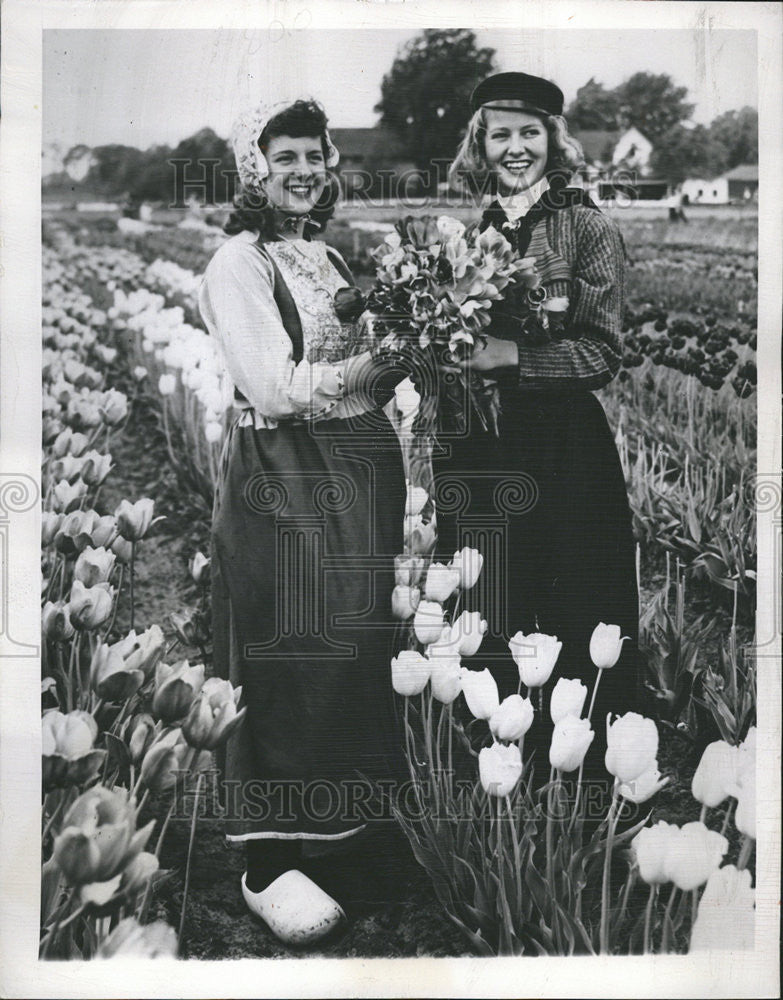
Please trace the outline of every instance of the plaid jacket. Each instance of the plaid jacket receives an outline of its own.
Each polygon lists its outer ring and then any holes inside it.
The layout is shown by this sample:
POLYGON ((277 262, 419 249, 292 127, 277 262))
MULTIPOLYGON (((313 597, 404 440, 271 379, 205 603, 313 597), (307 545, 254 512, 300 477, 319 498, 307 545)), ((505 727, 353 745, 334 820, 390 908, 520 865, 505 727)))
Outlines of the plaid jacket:
MULTIPOLYGON (((597 390, 611 381, 619 369, 621 361, 620 335, 625 291, 625 249, 618 225, 581 197, 579 201, 562 207, 549 208, 540 201, 510 234, 522 256, 535 255, 549 296, 567 296, 569 303, 565 326, 558 338, 542 343, 533 343, 507 332, 519 344, 519 386, 571 386, 597 390)), ((482 216, 481 229, 491 224, 509 236, 508 221, 499 204, 493 203, 482 216)))

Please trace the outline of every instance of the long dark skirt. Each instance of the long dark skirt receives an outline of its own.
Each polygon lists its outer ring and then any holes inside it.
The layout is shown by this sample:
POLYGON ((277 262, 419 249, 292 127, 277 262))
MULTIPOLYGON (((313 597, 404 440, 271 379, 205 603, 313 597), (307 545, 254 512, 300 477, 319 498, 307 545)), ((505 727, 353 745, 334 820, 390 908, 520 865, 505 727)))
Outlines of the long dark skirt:
MULTIPOLYGON (((467 596, 467 607, 481 611, 488 622, 488 632, 472 667, 490 667, 501 688, 501 697, 516 691, 520 679, 506 642, 518 631, 554 634, 564 643, 548 691, 559 676, 582 679, 591 691, 597 673, 589 658, 589 640, 596 623, 618 624, 631 641, 625 643, 618 664, 602 676, 592 720, 596 736, 591 758, 601 761, 607 712, 635 711, 638 703, 638 597, 631 518, 619 456, 600 402, 587 390, 516 390, 504 392, 499 438, 474 427, 468 436, 441 440, 442 454, 434 460, 440 555, 445 559, 464 544, 477 546, 486 558, 481 581, 467 596)), ((546 695, 543 700, 543 725, 538 721, 525 746, 541 745, 535 757, 548 774, 547 750, 551 729, 546 695)))
POLYGON ((234 426, 225 447, 213 518, 213 621, 216 673, 242 685, 247 718, 218 760, 224 784, 228 838, 240 840, 261 837, 337 840, 360 830, 379 805, 370 795, 375 780, 396 780, 403 774, 402 743, 390 680, 394 628, 391 617, 391 594, 394 583, 393 558, 402 548, 405 483, 398 438, 383 412, 377 410, 357 418, 307 423, 284 422, 270 431, 234 426))

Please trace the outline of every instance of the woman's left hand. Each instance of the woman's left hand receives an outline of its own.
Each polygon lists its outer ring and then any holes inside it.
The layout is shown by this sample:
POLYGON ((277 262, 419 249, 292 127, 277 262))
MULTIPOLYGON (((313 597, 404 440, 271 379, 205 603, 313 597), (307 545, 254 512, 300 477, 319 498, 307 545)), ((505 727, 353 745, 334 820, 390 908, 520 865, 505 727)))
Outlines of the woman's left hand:
POLYGON ((485 344, 482 348, 482 340, 477 343, 472 357, 465 361, 454 361, 455 365, 463 370, 469 369, 479 372, 485 372, 504 367, 516 367, 518 363, 518 346, 512 341, 497 338, 486 334, 482 339, 485 344))

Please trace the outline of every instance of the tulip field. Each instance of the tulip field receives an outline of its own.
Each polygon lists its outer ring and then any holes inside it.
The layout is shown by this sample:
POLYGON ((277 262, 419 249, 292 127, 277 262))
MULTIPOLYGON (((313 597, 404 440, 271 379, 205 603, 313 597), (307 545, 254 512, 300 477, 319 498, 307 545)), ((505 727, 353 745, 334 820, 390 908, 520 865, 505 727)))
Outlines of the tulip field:
MULTIPOLYGON (((596 667, 592 687, 557 675, 558 638, 516 633, 507 652, 520 677, 517 690, 502 690, 480 657, 486 613, 461 610, 462 599, 484 572, 484 555, 465 548, 446 565, 431 561, 438 526, 425 455, 411 431, 418 396, 404 385, 388 409, 400 436, 410 479, 391 611, 408 629, 389 667, 402 719, 414 810, 390 802, 395 823, 374 896, 361 869, 378 861, 348 854, 335 860, 354 909, 348 926, 315 948, 332 956, 635 954, 753 946, 754 899, 756 666, 753 657, 756 576, 756 218, 746 213, 692 215, 687 227, 632 210, 617 213, 629 256, 623 368, 601 395, 625 470, 638 548, 645 707, 610 720, 600 765, 612 791, 600 816, 588 816, 584 774, 595 772, 596 734, 608 724, 591 713, 596 689, 621 652, 619 628, 599 622, 584 656, 596 667), (548 757, 524 745, 533 724, 548 732, 548 757)), ((225 846, 213 787, 213 755, 244 721, 242 690, 212 676, 208 550, 211 502, 234 393, 196 307, 200 275, 223 235, 207 224, 159 225, 59 212, 45 217, 43 259, 42 647, 42 865, 41 956, 51 959, 173 954, 210 959, 304 954, 281 943, 245 909, 239 886, 243 853, 225 846)), ((372 250, 397 218, 390 208, 352 207, 339 214, 328 238, 345 255, 365 292, 372 284, 372 250)))

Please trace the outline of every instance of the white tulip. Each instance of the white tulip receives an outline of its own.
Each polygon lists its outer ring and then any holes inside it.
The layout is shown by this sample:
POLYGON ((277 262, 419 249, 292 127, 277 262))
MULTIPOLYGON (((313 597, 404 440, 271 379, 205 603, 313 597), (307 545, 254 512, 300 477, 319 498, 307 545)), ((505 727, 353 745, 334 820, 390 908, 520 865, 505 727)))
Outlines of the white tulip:
POLYGON ((488 720, 499 707, 499 696, 496 682, 490 671, 486 668, 482 671, 475 671, 465 668, 461 668, 461 686, 468 707, 475 718, 488 720))
POLYGON ((444 623, 442 606, 438 603, 433 601, 421 600, 418 605, 414 618, 414 631, 417 638, 424 646, 437 641, 442 634, 444 623))
POLYGON ((430 676, 430 664, 421 654, 413 650, 404 650, 391 660, 392 680, 392 685, 396 693, 406 697, 410 697, 421 693, 425 688, 430 676))
POLYGON ((459 585, 460 581, 460 574, 456 570, 450 569, 442 563, 433 563, 428 567, 425 583, 425 598, 431 601, 444 602, 452 595, 459 585))
POLYGON ((601 622, 595 628, 590 639, 589 650, 590 657, 594 665, 599 669, 609 669, 615 666, 622 651, 622 644, 628 637, 621 637, 621 628, 617 625, 608 625, 601 622))
POLYGON ((481 618, 480 613, 476 611, 472 612, 464 611, 451 628, 451 635, 457 641, 460 655, 465 656, 475 655, 481 644, 483 637, 487 630, 487 622, 481 618))
POLYGON ((562 647, 556 636, 552 636, 540 633, 532 633, 526 636, 520 630, 509 641, 508 646, 517 665, 522 683, 529 687, 541 687, 548 681, 552 673, 562 647))
POLYGON ((483 555, 474 548, 464 547, 459 552, 455 552, 449 567, 460 574, 460 585, 464 591, 471 589, 477 581, 483 567, 483 555))
POLYGON ((555 725, 550 746, 549 755, 550 765, 558 771, 569 772, 576 770, 582 765, 585 756, 595 736, 589 721, 572 715, 566 715, 555 725))
POLYGON ((550 698, 550 713, 552 721, 555 725, 567 715, 580 716, 584 706, 587 694, 587 687, 577 679, 569 679, 560 677, 555 685, 550 698))
POLYGON ((499 797, 504 797, 510 794, 520 779, 523 769, 520 751, 516 744, 505 745, 495 742, 491 747, 482 748, 479 752, 479 773, 482 786, 488 794, 499 797))
POLYGON ((517 741, 530 729, 534 716, 534 710, 530 699, 524 699, 518 694, 512 694, 504 699, 488 720, 491 733, 496 741, 517 741))

